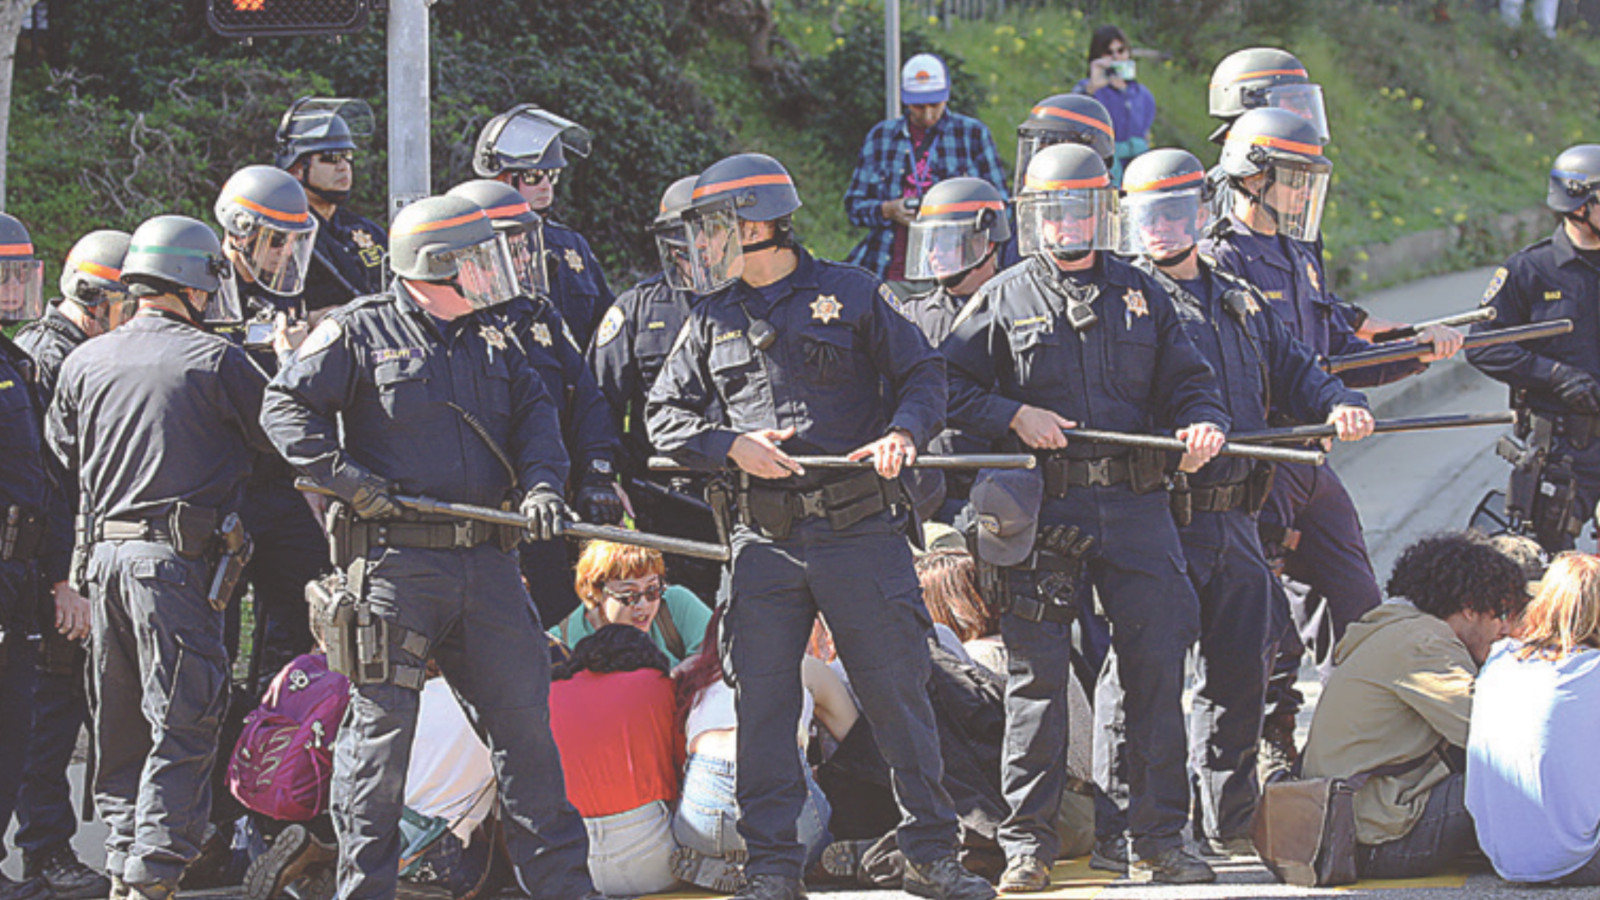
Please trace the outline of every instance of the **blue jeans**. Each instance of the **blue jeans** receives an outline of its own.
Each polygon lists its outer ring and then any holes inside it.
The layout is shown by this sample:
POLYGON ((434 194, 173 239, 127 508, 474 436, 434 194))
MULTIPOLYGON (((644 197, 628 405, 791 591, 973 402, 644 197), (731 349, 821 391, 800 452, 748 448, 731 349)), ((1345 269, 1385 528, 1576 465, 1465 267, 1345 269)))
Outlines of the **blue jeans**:
MULTIPOLYGON (((723 857, 746 851, 746 843, 737 828, 739 809, 736 797, 736 765, 734 761, 694 754, 689 757, 682 794, 672 825, 673 835, 679 845, 706 856, 723 857)), ((820 862, 823 851, 831 840, 827 827, 832 809, 807 765, 801 760, 807 792, 807 798, 797 821, 797 837, 806 850, 805 870, 808 871, 820 862)))
POLYGON ((1423 815, 1406 835, 1393 841, 1375 845, 1357 845, 1358 872, 1363 879, 1396 879, 1426 877, 1445 868, 1465 855, 1478 849, 1474 824, 1465 804, 1465 781, 1463 773, 1453 773, 1430 789, 1423 815))

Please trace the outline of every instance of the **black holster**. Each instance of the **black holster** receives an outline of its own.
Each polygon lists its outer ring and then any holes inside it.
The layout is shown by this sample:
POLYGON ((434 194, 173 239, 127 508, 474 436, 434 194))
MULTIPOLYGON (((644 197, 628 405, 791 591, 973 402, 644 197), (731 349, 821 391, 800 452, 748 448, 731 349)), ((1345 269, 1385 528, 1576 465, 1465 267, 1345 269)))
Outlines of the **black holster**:
POLYGON ((1167 451, 1140 447, 1132 449, 1128 456, 1129 484, 1131 490, 1136 494, 1142 495, 1163 489, 1166 485, 1167 451))
POLYGON ((4 522, 0 524, 0 561, 22 561, 36 558, 42 547, 46 529, 43 515, 32 509, 18 505, 12 505, 7 508, 4 522))
POLYGON ((1180 528, 1186 527, 1193 522, 1193 495, 1186 472, 1178 471, 1171 476, 1169 488, 1169 504, 1174 523, 1180 528))
POLYGON ((1263 507, 1271 491, 1275 475, 1275 464, 1265 461, 1256 461, 1246 481, 1246 491, 1243 508, 1251 515, 1256 515, 1263 507))
POLYGON ((178 501, 169 515, 168 526, 174 550, 181 556, 190 559, 199 559, 207 555, 214 547, 214 539, 219 529, 221 517, 217 510, 193 505, 183 501, 178 501))

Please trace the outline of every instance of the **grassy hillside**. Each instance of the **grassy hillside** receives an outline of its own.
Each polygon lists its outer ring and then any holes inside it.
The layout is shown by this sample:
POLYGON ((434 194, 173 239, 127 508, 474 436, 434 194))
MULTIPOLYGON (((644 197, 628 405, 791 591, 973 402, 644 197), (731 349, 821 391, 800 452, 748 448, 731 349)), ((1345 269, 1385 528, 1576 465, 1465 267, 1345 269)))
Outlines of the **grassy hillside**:
MULTIPOLYGON (((1160 104, 1152 143, 1186 147, 1210 164, 1218 150, 1205 139, 1215 124, 1206 114, 1206 86, 1213 64, 1233 49, 1259 44, 1286 46, 1296 52, 1325 89, 1334 139, 1328 151, 1337 166, 1325 223, 1329 255, 1358 254, 1360 246, 1439 226, 1464 226, 1539 203, 1553 154, 1573 142, 1600 141, 1600 42, 1580 28, 1553 44, 1527 32, 1511 32, 1477 10, 1455 10, 1452 22, 1434 22, 1430 4, 1384 5, 1363 0, 1279 0, 1269 22, 1218 16, 1203 24, 1174 20, 1118 21, 1136 45, 1167 54, 1165 61, 1141 60, 1140 76, 1160 104)), ((1101 22, 1066 4, 1023 10, 989 21, 946 23, 913 17, 913 4, 904 4, 905 27, 952 57, 979 87, 951 104, 988 122, 1008 167, 1015 154, 1014 128, 1038 98, 1069 89, 1083 73, 1089 33, 1101 22)), ((809 244, 826 255, 842 255, 860 236, 846 221, 839 201, 854 163, 853 155, 828 149, 844 138, 819 131, 816 117, 786 111, 729 60, 743 60, 738 46, 714 36, 690 55, 685 67, 719 108, 721 121, 745 147, 772 153, 792 167, 806 203, 798 224, 809 244)), ((797 10, 795 0, 780 0, 779 33, 806 59, 860 49, 846 44, 860 35, 838 23, 882 16, 869 0, 813 0, 797 10)), ((1499 256, 1504 248, 1484 246, 1478 253, 1499 256)))

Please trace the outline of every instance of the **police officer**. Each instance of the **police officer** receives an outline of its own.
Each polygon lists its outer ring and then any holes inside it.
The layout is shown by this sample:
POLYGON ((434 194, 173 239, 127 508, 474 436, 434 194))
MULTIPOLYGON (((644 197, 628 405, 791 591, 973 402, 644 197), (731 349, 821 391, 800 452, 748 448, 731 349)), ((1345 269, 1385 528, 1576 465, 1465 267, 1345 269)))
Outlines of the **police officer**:
MULTIPOLYGON (((1222 146, 1233 123, 1248 110, 1264 108, 1284 109, 1301 116, 1311 123, 1321 144, 1328 143, 1330 136, 1321 87, 1311 80, 1303 63, 1290 52, 1278 48, 1252 47, 1230 53, 1213 70, 1208 89, 1209 114, 1220 123, 1210 136, 1212 142, 1222 146)), ((1212 220, 1225 219, 1232 211, 1234 200, 1227 173, 1218 165, 1206 175, 1210 191, 1209 207, 1212 220)))
POLYGON ((302 96, 286 112, 277 131, 275 164, 295 177, 304 188, 317 226, 315 248, 302 300, 306 311, 326 309, 383 289, 383 261, 387 248, 387 235, 380 226, 346 208, 353 188, 354 157, 357 150, 350 121, 369 121, 372 113, 361 100, 321 100, 302 96))
MULTIPOLYGON (((259 329, 268 332, 285 351, 292 335, 303 337, 307 313, 303 306, 309 274, 320 264, 313 261, 319 228, 300 183, 286 172, 267 166, 249 166, 235 173, 220 190, 213 211, 224 232, 223 247, 231 269, 222 279, 221 293, 234 298, 259 329)), ((327 568, 327 542, 321 527, 301 494, 293 489, 294 473, 277 453, 267 453, 253 468, 241 514, 255 545, 245 575, 253 590, 255 621, 249 680, 251 699, 258 697, 278 671, 312 644, 303 589, 327 568)), ((270 343, 246 343, 254 361, 270 376, 277 371, 277 351, 270 343)), ((230 647, 235 647, 237 622, 230 627, 230 647)))
MULTIPOLYGON (((942 181, 928 190, 908 231, 906 270, 909 281, 935 280, 936 288, 906 299, 903 312, 918 326, 933 347, 938 347, 949 333, 952 323, 973 294, 998 272, 1000 249, 1013 241, 1005 195, 990 183, 980 178, 960 177, 942 181)), ((913 491, 924 490, 944 497, 932 519, 950 524, 968 501, 973 473, 954 470, 947 472, 916 471, 913 491)), ((929 451, 941 454, 987 452, 988 442, 968 437, 958 429, 947 428, 930 443, 929 451)))
MULTIPOLYGON (((645 418, 646 395, 661 370, 672 343, 699 298, 692 290, 687 226, 681 216, 691 202, 696 176, 689 176, 673 182, 662 195, 658 212, 650 227, 661 261, 661 270, 619 295, 602 319, 588 350, 588 361, 622 438, 621 468, 636 524, 643 530, 703 541, 718 541, 718 534, 702 497, 705 477, 676 475, 669 478, 649 473, 647 460, 655 451, 648 436, 645 418)), ((669 577, 707 600, 718 594, 722 567, 714 562, 685 557, 668 557, 669 577)))
MULTIPOLYGON (((34 376, 34 365, 25 352, 0 332, 0 508, 4 514, 0 521, 0 757, 7 761, 0 773, 0 827, 8 826, 17 803, 19 786, 28 762, 32 690, 35 674, 37 613, 46 583, 65 582, 69 549, 60 545, 47 524, 48 518, 61 514, 64 507, 52 488, 42 442, 43 409, 34 376)), ((42 264, 35 258, 28 229, 14 217, 0 213, 0 324, 11 326, 43 315, 42 264)), ((50 887, 37 873, 27 872, 20 882, 0 874, 0 897, 4 900, 44 900, 50 896, 50 887)))
MULTIPOLYGON (((55 591, 55 622, 41 622, 42 639, 32 702, 33 724, 17 807, 18 829, 15 843, 24 853, 24 874, 43 878, 55 900, 79 900, 106 895, 110 887, 109 879, 80 862, 70 843, 78 825, 71 801, 67 770, 81 728, 89 722, 89 710, 84 692, 86 655, 81 641, 89 635, 90 602, 64 581, 55 591)), ((43 317, 19 330, 15 342, 33 361, 42 416, 54 393, 62 364, 69 353, 90 338, 111 330, 130 318, 136 303, 119 279, 130 236, 126 232, 106 230, 88 233, 72 247, 64 263, 60 280, 61 297, 53 301, 43 317)), ((78 509, 78 481, 50 453, 44 455, 70 515, 78 509)), ((66 547, 72 544, 72 521, 65 518, 50 525, 66 547)))
POLYGON ((518 189, 534 210, 544 218, 545 264, 549 273, 550 295, 581 348, 588 346, 601 318, 615 299, 587 240, 578 232, 556 220, 551 211, 555 197, 555 189, 566 166, 568 152, 587 158, 592 144, 589 130, 533 104, 520 104, 488 121, 480 133, 473 158, 474 171, 479 177, 500 180, 518 189))
MULTIPOLYGON (((577 475, 568 494, 573 497, 577 511, 588 521, 611 525, 621 522, 625 510, 615 482, 615 459, 621 443, 609 414, 609 408, 559 312, 549 300, 542 262, 542 219, 515 188, 497 181, 485 179, 462 183, 447 193, 482 206, 506 244, 512 260, 519 289, 516 297, 492 311, 501 320, 498 326, 527 358, 551 398, 558 398, 564 442, 577 475)), ((519 549, 522 569, 530 583, 547 587, 534 598, 542 621, 560 622, 580 604, 572 581, 568 547, 562 541, 525 542, 519 549)))
POLYGON ((209 781, 229 677, 221 597, 211 597, 217 533, 237 510, 255 450, 271 450, 257 422, 265 377, 237 346, 204 328, 225 310, 215 300, 227 263, 211 228, 185 216, 159 216, 134 231, 120 277, 141 302, 132 322, 72 352, 63 366, 46 429, 51 446, 65 465, 79 474, 86 525, 81 539, 93 545, 88 572, 95 612, 92 639, 97 808, 108 827, 107 868, 113 880, 112 897, 170 898, 186 866, 199 853, 211 800, 209 781))
POLYGON ((1099 101, 1085 94, 1067 93, 1049 96, 1034 104, 1027 118, 1017 128, 1016 186, 1015 193, 1020 194, 1025 188, 1024 182, 1028 164, 1036 153, 1046 147, 1059 143, 1073 143, 1090 147, 1109 167, 1115 156, 1114 126, 1109 113, 1099 101))
MULTIPOLYGON (((1176 476, 1172 499, 1191 582, 1200 602, 1200 632, 1195 695, 1189 721, 1189 767, 1198 790, 1199 828, 1212 851, 1224 855, 1255 855, 1249 830, 1257 796, 1256 759, 1273 635, 1268 631, 1276 581, 1261 552, 1254 514, 1266 500, 1272 466, 1234 458, 1218 458, 1191 474, 1176 476)), ((1157 281, 1172 298, 1185 331, 1217 375, 1235 431, 1266 429, 1272 401, 1301 421, 1328 421, 1345 441, 1369 435, 1373 422, 1364 397, 1321 369, 1312 351, 1292 335, 1257 289, 1237 277, 1219 271, 1195 251, 1206 221, 1204 166, 1190 153, 1177 149, 1154 149, 1134 159, 1124 173, 1123 230, 1126 251, 1139 255, 1134 265, 1157 281)))
POLYGON ((1512 387, 1514 404, 1531 415, 1519 423, 1519 434, 1536 450, 1545 450, 1542 471, 1531 473, 1529 497, 1517 491, 1508 492, 1508 503, 1550 554, 1570 549, 1579 530, 1593 515, 1600 491, 1600 315, 1596 308, 1600 287, 1600 144, 1581 144, 1566 149, 1552 162, 1545 204, 1561 218, 1551 235, 1515 253, 1494 273, 1482 300, 1498 314, 1493 322, 1474 325, 1475 332, 1564 318, 1574 321, 1572 333, 1532 344, 1511 344, 1469 350, 1467 357, 1480 371, 1512 387))
POLYGON ((731 571, 731 669, 737 678, 739 831, 749 847, 748 884, 737 896, 754 900, 791 900, 802 896, 803 851, 795 826, 806 793, 792 735, 801 710, 800 662, 817 613, 825 616, 854 689, 893 774, 904 819, 897 836, 907 860, 904 889, 939 900, 986 900, 994 890, 957 861, 955 814, 941 780, 940 750, 925 686, 931 667, 924 638, 931 626, 920 600, 906 536, 905 498, 894 480, 943 423, 943 363, 912 324, 898 313, 892 293, 866 271, 815 259, 794 240, 791 216, 801 203, 788 173, 779 162, 762 154, 739 154, 712 165, 699 176, 688 211, 695 290, 707 297, 690 314, 648 399, 647 416, 652 443, 689 464, 739 469, 731 571), (873 461, 874 470, 808 471, 790 456, 799 453, 845 454, 873 461))
MULTIPOLYGON (((1198 608, 1163 492, 1162 460, 1069 439, 1075 424, 1147 434, 1160 422, 1173 422, 1200 464, 1220 449, 1229 419, 1210 370, 1185 334, 1167 294, 1156 281, 1111 255, 1117 202, 1104 162, 1090 147, 1059 143, 1033 155, 1017 205, 1021 248, 1030 258, 986 283, 963 312, 941 349, 949 361, 952 421, 978 437, 999 440, 1011 434, 1042 457, 1044 501, 1038 515, 1041 526, 1073 526, 1100 549, 1083 573, 1109 615, 1126 703, 1133 795, 1129 818, 1140 877, 1179 884, 1214 880, 1214 872, 1183 846, 1189 794, 1184 768, 1183 657, 1198 633, 1198 608)), ((1073 595, 1019 602, 1014 593, 1000 625, 1010 656, 1002 784, 1012 811, 998 834, 1009 862, 1000 887, 1014 891, 1043 890, 1058 847, 1052 823, 1062 792, 1073 595)), ((1015 558, 987 560, 1002 567, 1022 564, 1015 558)))
POLYGON ((427 660, 435 659, 493 754, 507 846, 524 891, 537 900, 571 900, 591 894, 583 821, 567 801, 559 759, 548 725, 549 658, 536 609, 521 581, 512 545, 518 536, 489 526, 401 511, 392 495, 410 494, 495 507, 519 502, 536 539, 551 540, 568 511, 560 495, 568 471, 555 405, 525 358, 484 310, 518 292, 508 255, 483 209, 457 196, 416 201, 397 214, 389 237, 396 282, 388 292, 359 299, 325 317, 269 386, 261 421, 287 461, 341 498, 331 516, 337 554, 355 604, 348 618, 336 616, 330 642, 353 679, 351 703, 337 738, 331 809, 339 846, 338 895, 347 900, 393 897, 402 847, 399 828, 406 772, 427 660))
MULTIPOLYGON (((1235 203, 1229 217, 1217 223, 1200 251, 1215 259, 1217 269, 1238 276, 1261 290, 1288 329, 1321 357, 1357 352, 1371 346, 1355 335, 1344 312, 1332 300, 1316 241, 1332 164, 1323 154, 1315 124, 1285 109, 1265 108, 1244 112, 1229 130, 1220 165, 1228 177, 1235 203)), ((1312 603, 1295 603, 1294 623, 1326 673, 1332 649, 1348 625, 1382 600, 1353 502, 1332 467, 1286 463, 1278 465, 1271 494, 1258 519, 1268 560, 1281 560, 1285 574, 1313 588, 1312 603)), ((1453 329, 1436 326, 1421 331, 1417 340, 1434 344, 1435 351, 1418 361, 1353 370, 1340 376, 1351 387, 1375 386, 1424 370, 1427 363, 1453 355, 1460 348, 1461 334, 1453 329)), ((1269 716, 1267 732, 1292 762, 1292 743, 1285 745, 1283 735, 1292 735, 1297 702, 1292 695, 1283 698, 1269 716)), ((1299 669, 1299 653, 1290 653, 1280 663, 1285 671, 1299 669)))

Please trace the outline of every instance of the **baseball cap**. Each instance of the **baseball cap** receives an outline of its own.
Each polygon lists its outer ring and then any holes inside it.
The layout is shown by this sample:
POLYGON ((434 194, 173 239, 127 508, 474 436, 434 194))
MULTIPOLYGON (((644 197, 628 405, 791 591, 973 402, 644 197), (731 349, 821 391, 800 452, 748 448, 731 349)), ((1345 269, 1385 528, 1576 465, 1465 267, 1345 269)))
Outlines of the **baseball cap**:
POLYGON ((978 555, 986 562, 998 566, 1014 565, 1027 558, 1033 549, 1044 490, 1043 473, 1037 469, 981 469, 969 494, 976 515, 978 555))
POLYGON ((913 56, 903 65, 901 79, 901 102, 908 105, 935 104, 948 101, 950 93, 948 71, 942 60, 935 55, 923 53, 913 56))

